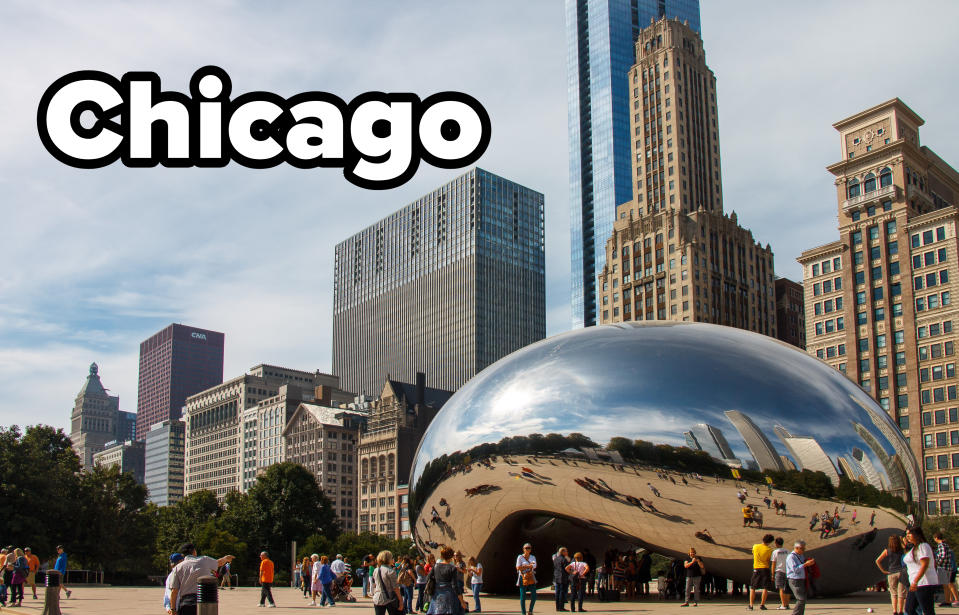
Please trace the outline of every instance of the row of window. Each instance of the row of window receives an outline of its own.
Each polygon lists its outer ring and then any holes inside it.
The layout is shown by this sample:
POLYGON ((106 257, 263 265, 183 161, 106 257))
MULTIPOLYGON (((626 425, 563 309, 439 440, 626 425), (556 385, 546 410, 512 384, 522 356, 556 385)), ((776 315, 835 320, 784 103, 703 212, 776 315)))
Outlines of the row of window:
POLYGON ((829 346, 823 349, 822 348, 817 350, 817 357, 821 359, 826 358, 833 358, 837 356, 845 356, 846 353, 845 344, 840 344, 836 346, 829 346))
POLYGON ((948 363, 949 364, 920 368, 920 382, 922 383, 941 380, 945 378, 954 378, 956 374, 955 371, 955 363, 948 363))
POLYGON ((818 296, 822 294, 831 292, 834 290, 842 290, 842 281, 841 277, 837 277, 832 280, 826 280, 821 283, 814 283, 813 287, 813 291, 814 296, 818 296))
POLYGON ((930 358, 941 358, 945 353, 945 356, 952 356, 954 353, 954 341, 948 341, 941 344, 939 343, 919 347, 919 357, 920 361, 927 360, 930 358))
POLYGON ((928 273, 924 275, 914 276, 914 289, 917 290, 934 287, 940 284, 944 284, 948 283, 948 270, 940 270, 938 273, 934 272, 928 273))
POLYGON ((916 311, 919 312, 929 309, 930 310, 935 309, 941 306, 946 306, 950 304, 950 292, 947 291, 940 294, 934 294, 922 297, 916 299, 916 311))
POLYGON ((926 481, 927 493, 944 492, 954 491, 959 491, 959 476, 954 477, 950 477, 928 478, 926 481))
MULTIPOLYGON (((882 210, 885 212, 891 211, 892 207, 892 200, 886 200, 881 203, 882 210)), ((868 217, 872 217, 877 213, 877 209, 875 205, 869 205, 866 210, 868 217)), ((851 214, 852 221, 856 222, 861 219, 861 210, 853 210, 851 214)))
POLYGON ((935 240, 933 230, 928 230, 921 233, 916 233, 911 235, 911 244, 913 248, 916 248, 927 245, 936 241, 946 240, 945 226, 940 226, 935 229, 935 240))
MULTIPOLYGON (((867 228, 868 237, 871 241, 875 241, 879 239, 880 234, 878 225, 874 225, 867 228)), ((898 228, 894 219, 885 223, 886 233, 888 235, 894 235, 898 228)), ((858 230, 851 233, 852 243, 856 245, 862 244, 863 239, 861 230, 858 230)))
MULTIPOLYGON (((884 299, 884 289, 882 286, 872 287, 873 301, 878 301, 884 299)), ((856 305, 864 305, 867 301, 866 290, 858 291, 856 295, 856 305)), ((890 293, 892 297, 901 295, 901 283, 898 282, 890 284, 890 293)))
POLYGON ((824 313, 830 313, 835 310, 838 311, 842 309, 842 297, 838 297, 834 300, 827 300, 823 302, 817 302, 814 306, 814 311, 815 315, 820 315, 824 313))
POLYGON ((933 323, 926 326, 921 326, 917 328, 917 339, 923 339, 926 337, 933 337, 938 335, 952 332, 952 323, 951 320, 940 323, 933 323))
POLYGON ((927 510, 928 514, 933 515, 941 514, 944 515, 949 515, 953 514, 953 510, 959 510, 959 499, 957 499, 953 507, 953 500, 929 500, 927 503, 927 510))
MULTIPOLYGON (((880 260, 882 252, 880 246, 876 245, 870 247, 870 260, 873 261, 880 260)), ((890 256, 894 256, 898 254, 898 242, 894 240, 887 243, 887 251, 890 256)), ((854 254, 854 261, 856 265, 863 265, 863 251, 856 251, 854 254)))
MULTIPOLYGON (((886 369, 888 366, 887 354, 876 356, 876 370, 886 369)), ((870 371, 871 367, 871 362, 870 358, 860 359, 859 368, 860 373, 866 373, 870 371)), ((900 351, 895 354, 895 365, 900 366, 905 365, 905 351, 900 351)), ((896 383, 897 386, 906 386, 905 381, 905 374, 901 373, 896 375, 897 382, 896 383)))
POLYGON ((815 327, 816 335, 822 335, 825 333, 831 333, 835 331, 840 331, 844 330, 844 317, 839 317, 837 318, 815 323, 815 327))
MULTIPOLYGON (((922 425, 929 426, 933 424, 933 420, 935 420, 935 425, 943 425, 947 423, 947 414, 949 423, 959 422, 959 409, 954 407, 947 409, 939 409, 932 412, 927 411, 922 413, 922 425)), ((959 453, 953 454, 953 467, 959 468, 959 453)), ((929 459, 927 456, 927 464, 929 459)))
POLYGON ((946 248, 939 248, 938 250, 934 250, 920 254, 913 255, 913 270, 918 269, 925 266, 929 266, 938 263, 942 263, 947 261, 947 252, 946 248))
POLYGON ((927 433, 923 435, 923 449, 940 448, 950 446, 959 446, 959 430, 953 430, 949 432, 942 431, 934 433, 927 433))
POLYGON ((942 402, 947 400, 952 401, 957 400, 957 387, 954 385, 946 387, 938 387, 931 389, 923 389, 921 392, 921 403, 925 405, 929 404, 942 402))
MULTIPOLYGON (((875 174, 870 171, 863 179, 861 183, 857 177, 849 181, 847 188, 848 198, 853 198, 863 194, 875 191, 877 188, 877 179, 875 174)), ((885 187, 892 184, 892 176, 891 171, 887 166, 880 171, 879 178, 879 187, 885 187)))
POLYGON ((812 276, 815 277, 820 275, 820 271, 823 274, 827 274, 833 271, 837 271, 841 270, 841 257, 836 257, 830 260, 828 259, 819 264, 812 264, 812 276))
MULTIPOLYGON (((870 275, 872 281, 881 281, 883 277, 882 266, 875 266, 871 268, 870 275)), ((898 261, 893 261, 889 263, 889 276, 900 275, 900 267, 898 261)), ((855 281, 856 285, 860 285, 865 284, 865 271, 857 271, 855 274, 855 281)))
MULTIPOLYGON (((874 322, 883 322, 885 319, 885 308, 883 307, 874 308, 874 322)), ((867 324, 867 314, 864 310, 856 313, 856 321, 857 325, 863 325, 867 324)), ((902 316, 902 303, 897 303, 892 305, 892 317, 902 316)), ((898 332, 896 343, 902 343, 901 332, 898 332)))

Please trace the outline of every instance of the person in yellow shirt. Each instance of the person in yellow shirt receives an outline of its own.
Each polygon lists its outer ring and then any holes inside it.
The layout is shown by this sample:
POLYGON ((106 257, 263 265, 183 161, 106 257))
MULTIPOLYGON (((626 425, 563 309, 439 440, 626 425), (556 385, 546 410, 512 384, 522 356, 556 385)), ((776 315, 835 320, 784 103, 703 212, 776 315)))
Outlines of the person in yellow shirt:
POLYGON ((259 579, 261 586, 261 593, 259 606, 264 607, 267 600, 269 601, 269 605, 272 609, 276 607, 271 590, 274 578, 274 563, 270 560, 267 552, 263 551, 260 555, 261 561, 259 571, 259 579))
POLYGON ((755 544, 752 549, 753 557, 753 573, 750 582, 749 605, 747 610, 753 610, 756 593, 757 589, 762 591, 761 595, 760 610, 766 610, 766 602, 771 581, 771 571, 770 566, 774 537, 771 533, 763 536, 762 543, 755 544))
POLYGON ((40 562, 38 557, 34 555, 29 547, 25 547, 24 552, 28 560, 29 568, 29 572, 27 578, 27 584, 31 587, 33 594, 33 599, 37 600, 36 579, 36 575, 40 567, 40 562))
POLYGON ((747 527, 747 525, 751 525, 753 518, 751 505, 746 505, 742 508, 743 520, 743 527, 747 527))

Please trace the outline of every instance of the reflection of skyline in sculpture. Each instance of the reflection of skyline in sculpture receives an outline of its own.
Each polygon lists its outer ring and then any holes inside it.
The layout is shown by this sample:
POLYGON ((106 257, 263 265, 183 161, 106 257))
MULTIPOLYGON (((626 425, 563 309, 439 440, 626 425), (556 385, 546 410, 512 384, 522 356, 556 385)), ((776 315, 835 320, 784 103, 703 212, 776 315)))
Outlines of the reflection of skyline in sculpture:
POLYGON ((758 466, 761 470, 784 471, 780 458, 773 445, 752 420, 742 412, 737 410, 728 410, 724 414, 740 434, 758 466))
POLYGON ((850 480, 865 483, 866 481, 863 473, 855 462, 844 455, 837 457, 838 464, 844 475, 850 480))
POLYGON ((690 448, 704 451, 715 459, 726 462, 738 462, 729 444, 721 430, 714 426, 704 423, 699 423, 693 425, 684 435, 690 448))
POLYGON ((853 422, 853 427, 858 434, 877 457, 885 470, 889 480, 889 487, 892 492, 905 492, 907 488, 907 480, 910 484, 910 487, 916 483, 908 479, 906 469, 898 458, 898 455, 890 456, 876 439, 863 424, 853 422))
MULTIPOLYGON (((890 457, 896 452, 862 406, 884 413, 855 383, 817 359, 762 335, 704 323, 625 323, 566 332, 511 354, 471 379, 439 412, 422 439, 411 471, 409 517, 417 547, 433 553, 444 543, 482 561, 501 561, 528 540, 536 553, 554 553, 558 544, 599 554, 610 548, 643 548, 668 558, 681 557, 691 545, 702 551, 712 573, 742 582, 751 577, 753 560, 748 546, 768 530, 790 541, 803 539, 823 570, 842 571, 824 575, 817 589, 824 594, 858 590, 883 578, 873 561, 890 535, 900 534, 908 511, 921 517, 922 501, 907 488, 892 496, 862 490, 855 505, 864 519, 876 511, 875 525, 845 523, 841 532, 825 537, 806 523, 812 513, 834 508, 826 481, 798 475, 776 476, 770 486, 759 473, 740 473, 749 491, 746 503, 762 506, 763 497, 787 500, 791 515, 768 516, 770 528, 742 528, 741 506, 732 497, 729 465, 707 453, 709 440, 693 426, 719 426, 733 454, 747 466, 780 468, 800 463, 774 433, 774 425, 813 439, 833 463, 859 446, 888 484, 882 464, 853 425, 863 424, 890 457), (566 450, 605 446, 621 454, 624 462, 600 462, 566 450), (713 542, 695 534, 707 527, 713 542)), ((493 592, 515 589, 516 571, 493 566, 484 581, 493 592)), ((885 416, 892 430, 887 432, 907 449, 903 436, 885 416)), ((919 471, 914 459, 902 460, 905 472, 919 471)), ((857 472, 851 459, 846 459, 851 474, 857 472)))
POLYGON ((915 494, 921 493, 917 478, 921 473, 901 433, 891 422, 885 413, 879 414, 876 410, 855 397, 851 396, 855 402, 865 409, 873 423, 893 447, 896 453, 892 461, 902 476, 907 477, 911 491, 915 494), (913 461, 913 471, 907 472, 904 466, 904 460, 913 461))
POLYGON ((870 459, 863 450, 857 447, 852 447, 852 457, 863 470, 865 477, 869 484, 878 489, 885 491, 888 487, 870 459))
POLYGON ((835 487, 839 485, 839 474, 831 460, 817 441, 811 437, 793 435, 781 425, 775 425, 774 431, 790 452, 795 461, 797 469, 825 473, 835 487))

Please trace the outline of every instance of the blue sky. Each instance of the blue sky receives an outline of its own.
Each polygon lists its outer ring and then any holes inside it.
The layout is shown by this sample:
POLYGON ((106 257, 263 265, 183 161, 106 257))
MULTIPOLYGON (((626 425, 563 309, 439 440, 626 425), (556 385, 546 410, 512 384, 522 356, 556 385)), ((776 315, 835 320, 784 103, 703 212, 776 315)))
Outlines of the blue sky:
MULTIPOLYGON (((44 150, 36 133, 36 105, 47 85, 70 71, 95 68, 118 76, 130 70, 157 71, 166 89, 185 91, 190 76, 200 66, 217 63, 231 75, 234 93, 261 89, 288 96, 313 89, 332 92, 347 100, 367 90, 412 91, 424 97, 441 90, 463 90, 480 100, 492 116, 493 138, 479 165, 546 194, 548 332, 557 334, 569 327, 569 253, 564 10, 560 1, 449 2, 119 3, 4 2, 0 6, 0 56, 8 58, 0 91, 0 198, 3 205, 0 287, 0 424, 44 422, 64 427, 91 360, 99 363, 104 385, 120 396, 121 408, 135 411, 138 343, 172 321, 226 332, 226 376, 231 377, 260 362, 327 371, 330 365, 333 245, 456 175, 423 164, 409 184, 389 191, 367 191, 351 185, 334 169, 132 169, 117 165, 93 171, 66 168, 44 150)), ((774 247, 777 273, 799 279, 798 253, 836 238, 836 192, 825 166, 839 159, 839 143, 832 122, 898 95, 927 121, 920 138, 943 158, 959 167, 959 118, 954 114, 959 93, 952 66, 959 56, 954 24, 959 23, 959 2, 806 2, 802 3, 702 0, 702 22, 708 63, 717 75, 724 203, 759 240, 774 247)))

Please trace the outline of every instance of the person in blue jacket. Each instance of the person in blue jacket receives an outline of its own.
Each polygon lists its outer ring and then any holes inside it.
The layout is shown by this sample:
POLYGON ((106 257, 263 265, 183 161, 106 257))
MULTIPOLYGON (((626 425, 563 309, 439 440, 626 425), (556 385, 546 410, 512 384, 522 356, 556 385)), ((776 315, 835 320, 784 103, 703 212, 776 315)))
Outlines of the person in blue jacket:
POLYGON ((54 567, 56 571, 60 572, 61 576, 60 589, 64 591, 69 599, 72 593, 71 590, 67 589, 65 582, 68 562, 67 555, 63 546, 59 544, 56 549, 58 554, 54 567))

